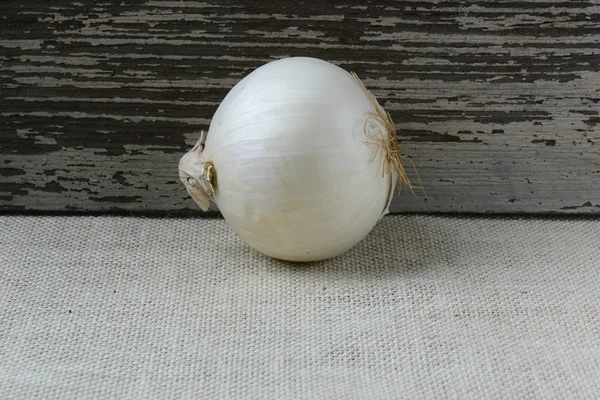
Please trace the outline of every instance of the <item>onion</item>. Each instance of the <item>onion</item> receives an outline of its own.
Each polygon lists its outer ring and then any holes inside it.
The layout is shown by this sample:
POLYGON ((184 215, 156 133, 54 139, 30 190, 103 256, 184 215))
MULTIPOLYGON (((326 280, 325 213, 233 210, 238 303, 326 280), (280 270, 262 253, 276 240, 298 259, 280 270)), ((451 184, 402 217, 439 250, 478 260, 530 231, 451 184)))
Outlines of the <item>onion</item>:
POLYGON ((326 259, 341 254, 365 238, 381 217, 387 213, 397 181, 413 189, 404 171, 392 120, 357 77, 330 63, 313 58, 295 57, 271 62, 255 70, 239 82, 228 94, 218 108, 213 118, 203 147, 204 134, 196 146, 182 158, 179 167, 180 178, 197 204, 206 211, 211 200, 215 203, 232 229, 252 247, 271 257, 294 261, 312 261, 326 259))

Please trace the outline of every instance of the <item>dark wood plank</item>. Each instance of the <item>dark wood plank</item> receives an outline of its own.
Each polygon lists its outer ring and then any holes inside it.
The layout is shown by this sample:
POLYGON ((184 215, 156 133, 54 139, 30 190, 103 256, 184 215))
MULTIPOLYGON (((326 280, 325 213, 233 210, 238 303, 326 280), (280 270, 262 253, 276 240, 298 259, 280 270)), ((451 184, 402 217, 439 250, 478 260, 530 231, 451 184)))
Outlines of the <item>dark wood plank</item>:
POLYGON ((248 72, 273 59, 302 55, 325 59, 357 73, 394 118, 404 151, 412 156, 429 194, 429 203, 403 195, 394 200, 392 211, 600 213, 600 3, 593 1, 376 1, 316 2, 192 1, 98 2, 82 1, 0 1, 0 210, 148 211, 197 209, 176 177, 179 157, 194 143, 200 130, 207 128, 214 110, 230 88, 248 72))

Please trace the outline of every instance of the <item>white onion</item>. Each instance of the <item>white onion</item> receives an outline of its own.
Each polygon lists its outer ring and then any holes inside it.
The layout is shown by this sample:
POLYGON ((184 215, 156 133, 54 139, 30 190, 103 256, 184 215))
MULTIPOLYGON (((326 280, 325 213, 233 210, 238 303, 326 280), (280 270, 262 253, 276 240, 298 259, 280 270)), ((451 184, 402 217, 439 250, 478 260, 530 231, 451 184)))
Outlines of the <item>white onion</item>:
POLYGON ((180 177, 190 194, 202 209, 207 210, 212 199, 234 231, 252 247, 269 256, 292 261, 312 261, 325 259, 341 254, 365 238, 380 218, 387 213, 398 176, 410 186, 403 169, 391 119, 355 76, 330 63, 313 58, 297 57, 271 62, 257 69, 244 78, 228 93, 213 117, 203 150, 200 142, 180 161, 180 177))

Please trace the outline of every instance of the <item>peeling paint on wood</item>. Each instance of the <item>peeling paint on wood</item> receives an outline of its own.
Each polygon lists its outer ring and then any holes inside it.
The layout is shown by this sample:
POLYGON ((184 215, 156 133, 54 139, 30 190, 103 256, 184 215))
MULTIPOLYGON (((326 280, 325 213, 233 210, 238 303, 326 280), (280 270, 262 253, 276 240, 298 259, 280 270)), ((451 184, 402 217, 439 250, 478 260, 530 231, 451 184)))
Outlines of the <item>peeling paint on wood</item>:
POLYGON ((455 212, 600 213, 600 4, 594 1, 418 1, 373 1, 349 1, 335 5, 321 2, 179 1, 113 2, 0 2, 0 210, 148 211, 197 209, 176 176, 178 160, 193 144, 230 88, 254 68, 277 58, 302 55, 323 58, 359 75, 395 120, 403 150, 412 156, 429 194, 429 203, 405 194, 395 198, 391 211, 455 212))

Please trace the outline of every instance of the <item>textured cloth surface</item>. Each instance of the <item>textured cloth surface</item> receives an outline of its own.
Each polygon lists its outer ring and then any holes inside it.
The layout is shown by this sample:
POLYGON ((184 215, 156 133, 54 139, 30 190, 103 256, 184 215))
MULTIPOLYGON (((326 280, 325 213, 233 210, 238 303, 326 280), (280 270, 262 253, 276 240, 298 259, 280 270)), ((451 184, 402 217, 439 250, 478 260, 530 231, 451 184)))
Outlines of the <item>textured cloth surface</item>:
POLYGON ((387 216, 365 240, 348 253, 328 261, 299 265, 270 259, 245 246, 222 219, 155 219, 116 217, 30 217, 0 216, 0 399, 162 399, 225 398, 276 399, 495 398, 598 398, 600 385, 600 219, 539 219, 421 216, 387 216))

